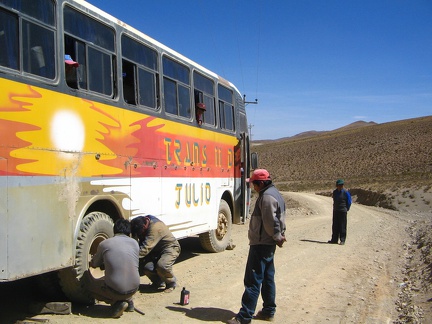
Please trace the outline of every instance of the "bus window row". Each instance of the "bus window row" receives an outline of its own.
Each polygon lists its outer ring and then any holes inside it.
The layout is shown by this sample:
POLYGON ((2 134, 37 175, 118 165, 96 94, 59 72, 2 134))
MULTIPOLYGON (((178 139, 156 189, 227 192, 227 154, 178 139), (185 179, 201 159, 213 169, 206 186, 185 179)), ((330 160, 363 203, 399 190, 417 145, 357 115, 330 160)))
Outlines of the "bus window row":
MULTIPOLYGON (((234 131, 234 96, 232 90, 217 83, 217 94, 214 80, 195 70, 191 73, 190 67, 177 61, 172 57, 163 55, 160 62, 159 53, 154 49, 125 34, 121 34, 121 71, 116 71, 116 36, 113 28, 67 5, 63 11, 64 34, 65 70, 66 83, 70 88, 93 92, 112 99, 122 92, 124 102, 142 109, 159 110, 162 104, 166 114, 187 120, 195 119, 199 125, 203 124, 227 130, 234 131), (116 85, 123 85, 120 92, 116 85), (122 80, 117 80, 118 74, 122 80)), ((56 27, 55 6, 53 0, 40 0, 34 1, 0 0, 0 66, 12 69, 23 75, 29 74, 51 80, 56 79, 56 27)))

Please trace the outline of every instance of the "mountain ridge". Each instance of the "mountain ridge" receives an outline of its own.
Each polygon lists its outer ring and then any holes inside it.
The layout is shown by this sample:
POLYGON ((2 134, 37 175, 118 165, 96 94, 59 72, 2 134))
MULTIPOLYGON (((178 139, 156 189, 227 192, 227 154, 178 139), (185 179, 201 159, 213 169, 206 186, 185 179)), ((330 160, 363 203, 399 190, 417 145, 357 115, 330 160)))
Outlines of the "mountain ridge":
POLYGON ((270 142, 293 139, 304 138, 320 135, 331 132, 340 131, 362 127, 377 125, 378 123, 372 121, 368 122, 362 121, 357 121, 347 125, 333 130, 325 131, 320 131, 312 130, 299 133, 292 136, 279 138, 280 139, 268 139, 252 141, 256 143, 265 142, 267 143, 270 142))
POLYGON ((287 191, 323 191, 332 192, 336 178, 344 178, 348 188, 355 189, 382 197, 386 197, 394 201, 387 203, 397 209, 411 207, 415 204, 423 204, 428 210, 432 210, 432 199, 427 198, 432 194, 432 116, 421 117, 379 124, 374 124, 362 122, 345 126, 338 129, 309 136, 300 136, 265 142, 252 142, 251 150, 259 155, 259 168, 268 169, 275 183, 279 189, 287 191))

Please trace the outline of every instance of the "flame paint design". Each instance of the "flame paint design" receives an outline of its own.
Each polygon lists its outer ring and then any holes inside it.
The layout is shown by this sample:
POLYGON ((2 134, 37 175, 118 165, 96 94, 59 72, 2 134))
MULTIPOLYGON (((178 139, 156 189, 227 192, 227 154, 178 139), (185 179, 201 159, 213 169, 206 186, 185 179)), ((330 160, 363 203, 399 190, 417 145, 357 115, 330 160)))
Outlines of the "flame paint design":
POLYGON ((188 172, 179 172, 189 166, 204 167, 212 171, 205 176, 218 176, 217 169, 233 167, 234 149, 238 140, 233 136, 225 135, 132 111, 7 80, 0 78, 0 88, 5 89, 0 94, 0 131, 2 139, 0 145, 0 157, 8 159, 8 170, 0 169, 0 174, 19 175, 68 175, 73 171, 76 176, 86 177, 113 176, 117 177, 132 176, 162 176, 154 171, 154 166, 170 168, 163 176, 188 176, 188 172), (182 167, 178 169, 173 166, 182 167))

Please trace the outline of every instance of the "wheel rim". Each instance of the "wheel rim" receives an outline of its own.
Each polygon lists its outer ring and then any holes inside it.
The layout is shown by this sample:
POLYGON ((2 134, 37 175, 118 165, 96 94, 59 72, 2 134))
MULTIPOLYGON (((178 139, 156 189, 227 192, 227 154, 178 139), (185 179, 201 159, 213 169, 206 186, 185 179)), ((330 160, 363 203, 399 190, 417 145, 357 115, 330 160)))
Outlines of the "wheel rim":
POLYGON ((216 230, 216 236, 218 240, 222 240, 226 234, 228 230, 228 222, 227 217, 223 212, 219 212, 218 221, 218 226, 216 230))
MULTIPOLYGON (((100 243, 108 238, 106 235, 102 234, 98 234, 93 240, 90 247, 89 254, 88 252, 89 260, 87 261, 90 261, 97 251, 97 249, 100 243)), ((102 270, 99 268, 93 268, 89 267, 89 271, 93 278, 98 279, 104 276, 105 274, 104 270, 102 270)))

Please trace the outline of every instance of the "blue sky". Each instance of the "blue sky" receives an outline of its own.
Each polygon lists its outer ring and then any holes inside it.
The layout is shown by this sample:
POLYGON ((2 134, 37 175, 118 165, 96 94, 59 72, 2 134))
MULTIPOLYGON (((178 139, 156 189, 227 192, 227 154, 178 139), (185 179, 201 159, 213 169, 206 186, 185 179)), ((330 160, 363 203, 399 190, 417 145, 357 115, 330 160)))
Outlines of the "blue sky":
POLYGON ((253 139, 276 139, 311 130, 332 130, 360 120, 381 123, 424 116, 432 115, 432 0, 164 0, 151 1, 135 0, 118 1, 110 0, 87 0, 92 4, 220 75, 235 84, 248 101, 258 100, 258 104, 247 104, 248 122, 251 126, 253 139))

